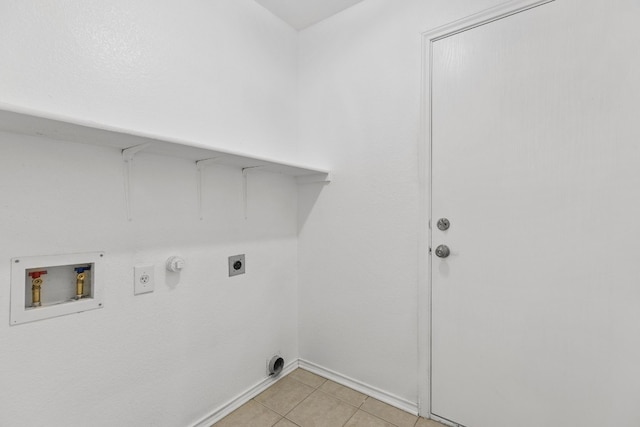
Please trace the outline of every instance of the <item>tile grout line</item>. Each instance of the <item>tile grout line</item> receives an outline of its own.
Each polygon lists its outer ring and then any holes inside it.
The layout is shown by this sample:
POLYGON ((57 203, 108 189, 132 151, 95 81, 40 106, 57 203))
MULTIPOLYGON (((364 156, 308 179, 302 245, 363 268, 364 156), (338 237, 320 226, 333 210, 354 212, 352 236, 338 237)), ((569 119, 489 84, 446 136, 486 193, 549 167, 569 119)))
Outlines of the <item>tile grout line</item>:
POLYGON ((285 417, 282 418, 282 419, 277 422, 281 422, 279 421, 284 420, 288 421, 293 424, 297 427, 301 427, 300 425, 293 421, 285 417))
MULTIPOLYGON (((394 427, 398 427, 398 425, 393 423, 390 421, 383 418, 381 418, 375 414, 373 414, 370 412, 364 409, 360 408, 360 411, 365 412, 363 413, 371 415, 374 418, 376 418, 388 424, 390 424, 394 427)), ((410 427, 416 427, 415 423, 410 427)), ((416 419, 416 423, 418 422, 416 419)))
MULTIPOLYGON (((365 409, 364 410, 361 406, 360 410, 372 416, 392 425, 396 427, 398 427, 398 426, 390 421, 383 418, 365 409)), ((419 415, 412 426, 413 427, 415 427, 420 419, 419 415)), ((408 414, 412 415, 414 414, 411 414, 398 408, 392 407, 402 412, 408 413, 408 414)), ((366 402, 369 398, 376 399, 370 396, 367 396, 367 399, 365 399, 366 402)), ((363 404, 364 406, 364 401, 363 404)))
POLYGON ((358 406, 354 405, 338 396, 323 390, 322 391, 320 387, 317 389, 347 404, 358 409, 360 409, 364 403, 370 396, 353 389, 349 387, 344 386, 331 380, 327 379, 323 384, 323 385, 330 381, 335 384, 341 387, 343 387, 351 391, 361 394, 365 397, 364 399, 358 406))
POLYGON ((359 410, 358 408, 355 412, 351 415, 352 416, 348 418, 342 426, 343 427, 347 425, 352 418, 356 415, 359 410))
MULTIPOLYGON (((283 419, 284 419, 284 416, 283 416, 279 413, 258 401, 253 398, 249 400, 252 401, 258 404, 269 411, 281 417, 270 427, 276 426, 275 425, 278 423, 283 419)), ((245 406, 248 402, 241 406, 241 407, 245 406)))
POLYGON ((282 416, 280 419, 279 417, 279 419, 275 421, 276 422, 269 427, 273 427, 280 422, 283 418, 282 416))
MULTIPOLYGON (((292 377, 290 379, 299 383, 313 388, 315 390, 312 392, 297 404, 289 411, 283 416, 285 418, 298 426, 299 425, 292 420, 286 417, 289 414, 310 397, 320 389, 318 388, 328 380, 323 377, 317 376, 324 379, 326 381, 324 381, 317 387, 315 387, 309 384, 307 384, 292 377)), ((290 373, 290 374, 286 376, 289 377, 295 370, 294 371, 290 373)))
MULTIPOLYGON (((394 427, 398 427, 397 425, 376 415, 372 414, 365 410, 360 407, 364 404, 364 400, 363 403, 362 403, 359 408, 352 405, 349 405, 355 408, 356 408, 356 412, 344 423, 342 427, 346 426, 351 419, 360 411, 369 415, 383 422, 391 425, 394 427)), ((337 398, 343 402, 348 404, 348 402, 343 401, 339 398, 337 398)), ((416 420, 416 422, 412 427, 416 425, 418 420, 416 420)), ((369 397, 368 395, 365 400, 366 401, 369 397)))
POLYGON ((318 391, 318 389, 314 389, 314 391, 307 396, 297 404, 289 411, 287 413, 284 417, 288 420, 292 422, 297 425, 294 421, 286 417, 292 412, 305 401, 318 391))
MULTIPOLYGON (((254 399, 251 399, 251 401, 253 401, 259 404, 263 407, 267 409, 272 412, 273 412, 282 417, 284 416, 282 415, 266 405, 254 399)), ((243 404, 242 406, 244 406, 243 404)), ((246 406, 246 403, 245 404, 246 406)))
MULTIPOLYGON (((334 398, 356 409, 356 412, 342 425, 344 427, 355 414, 360 410, 378 419, 395 427, 399 427, 398 426, 362 408, 365 402, 372 397, 362 393, 365 397, 362 403, 358 406, 353 405, 338 397, 319 388, 330 380, 316 374, 310 373, 324 379, 324 381, 317 388, 311 385, 303 382, 292 377, 290 379, 304 385, 314 388, 315 390, 301 401, 283 417, 297 425, 299 425, 287 417, 293 411, 300 405, 318 391, 324 394, 334 398)), ((415 427, 420 417, 418 417, 412 427, 415 427)), ((341 386, 350 390, 354 390, 345 386, 341 386)), ((289 374, 288 377, 292 374, 289 374)))
MULTIPOLYGON (((394 427, 398 427, 398 425, 375 414, 363 408, 368 399, 378 400, 371 396, 348 387, 302 368, 297 368, 287 374, 278 380, 278 382, 287 378, 299 385, 311 388, 313 390, 284 415, 256 399, 259 395, 255 396, 239 408, 245 406, 248 402, 252 401, 272 413, 280 417, 270 426, 273 427, 284 420, 291 423, 297 427, 302 427, 298 423, 292 420, 288 417, 294 410, 313 396, 318 392, 350 407, 356 410, 341 426, 344 427, 361 411, 369 416, 388 424, 394 427), (328 391, 321 388, 330 382, 349 391, 353 391, 365 397, 362 402, 356 405, 328 391), (317 383, 316 379, 323 380, 316 386, 310 384, 292 376, 298 369, 312 375, 310 382, 317 383)), ((422 417, 418 416, 411 427, 416 427, 420 421, 422 417)), ((399 408, 393 408, 399 411, 414 415, 399 408)), ((338 390, 334 390, 335 394, 343 391, 339 388, 338 390)), ((275 383, 266 389, 276 384, 275 383)))
MULTIPOLYGON (((291 374, 296 371, 294 370, 281 379, 287 378, 299 384, 310 387, 314 390, 311 393, 299 402, 290 410, 283 415, 271 408, 253 398, 252 400, 281 417, 274 425, 285 419, 299 427, 299 424, 288 418, 288 415, 317 392, 324 394, 356 409, 356 412, 341 426, 343 427, 356 415, 359 410, 371 416, 395 427, 399 427, 397 425, 375 414, 374 414, 363 408, 364 404, 370 399, 375 399, 375 398, 342 385, 338 383, 335 383, 349 390, 352 390, 361 394, 366 398, 362 401, 358 406, 354 405, 335 395, 321 389, 322 386, 331 380, 301 368, 297 368, 324 380, 317 387, 292 377, 291 374)), ((416 426, 420 419, 419 415, 412 426, 412 427, 416 426)), ((407 412, 397 408, 395 408, 403 412, 407 412)))
MULTIPOLYGON (((368 412, 366 410, 360 409, 361 410, 365 413, 372 416, 373 417, 382 421, 395 427, 399 427, 399 426, 391 422, 376 415, 368 412)), ((414 425, 411 427, 415 427, 415 423, 414 425)))
MULTIPOLYGON (((297 404, 289 411, 285 415, 281 414, 272 408, 268 407, 267 405, 263 404, 254 398, 250 400, 254 400, 262 406, 275 413, 283 418, 285 418, 289 421, 294 422, 285 416, 292 411, 304 401, 310 397, 314 393, 319 389, 296 379, 290 376, 295 370, 290 373, 278 380, 278 381, 283 380, 287 378, 300 384, 310 387, 315 390, 312 392, 297 404)), ((293 423, 298 425, 295 422, 293 423)))
MULTIPOLYGON (((283 417, 284 418, 293 423, 297 426, 300 426, 292 420, 286 417, 305 401, 310 398, 313 394, 317 392, 322 385, 329 380, 325 378, 305 370, 304 371, 323 379, 325 380, 318 386, 316 388, 312 385, 303 382, 294 378, 290 376, 295 370, 287 375, 292 380, 296 382, 310 387, 315 390, 312 392, 298 403, 292 409, 286 413, 283 417)), ((300 369, 302 368, 297 368, 300 369)))
POLYGON ((310 384, 308 384, 291 376, 295 371, 295 370, 290 373, 286 376, 293 380, 298 382, 299 383, 309 386, 317 390, 318 389, 329 380, 328 379, 301 368, 296 368, 303 371, 304 371, 308 373, 324 380, 320 385, 316 387, 310 384))
MULTIPOLYGON (((298 406, 308 399, 317 392, 319 392, 323 394, 333 398, 354 408, 356 409, 356 412, 346 421, 345 422, 342 426, 343 427, 355 414, 360 409, 336 397, 331 394, 319 389, 319 386, 317 389, 304 399, 290 411, 287 414, 287 415, 294 411, 298 406)), ((287 420, 292 422, 298 426, 298 424, 293 421, 285 416, 287 420)))

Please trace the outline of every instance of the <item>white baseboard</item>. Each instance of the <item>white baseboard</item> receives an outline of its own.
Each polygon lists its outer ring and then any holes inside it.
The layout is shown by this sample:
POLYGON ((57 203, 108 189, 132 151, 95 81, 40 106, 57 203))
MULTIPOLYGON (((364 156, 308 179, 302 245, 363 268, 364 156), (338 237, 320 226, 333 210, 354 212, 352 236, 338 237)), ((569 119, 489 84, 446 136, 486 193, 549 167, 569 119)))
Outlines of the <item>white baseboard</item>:
POLYGON ((223 418, 268 388, 273 384, 297 368, 299 365, 298 358, 285 366, 281 374, 276 378, 270 377, 266 378, 220 407, 214 410, 189 427, 209 427, 223 418))
POLYGON ((446 426, 455 427, 464 427, 460 425, 453 422, 449 420, 444 419, 432 414, 431 415, 431 419, 440 423, 446 426))
POLYGON ((418 404, 379 389, 336 372, 307 361, 299 359, 299 367, 343 385, 365 394, 390 405, 418 416, 418 404))
POLYGON ((362 382, 358 381, 339 373, 325 368, 308 361, 296 359, 285 366, 282 373, 276 378, 267 378, 247 390, 220 407, 214 410, 189 427, 209 427, 229 414, 265 390, 280 379, 299 367, 365 394, 390 405, 418 416, 418 407, 417 403, 409 401, 362 382))

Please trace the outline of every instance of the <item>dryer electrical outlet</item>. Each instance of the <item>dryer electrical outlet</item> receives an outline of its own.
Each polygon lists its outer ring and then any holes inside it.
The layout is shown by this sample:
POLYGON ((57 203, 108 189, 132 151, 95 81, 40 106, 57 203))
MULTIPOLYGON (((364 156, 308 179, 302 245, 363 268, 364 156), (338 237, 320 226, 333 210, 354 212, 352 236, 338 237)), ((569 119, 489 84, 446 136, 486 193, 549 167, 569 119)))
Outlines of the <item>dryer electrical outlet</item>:
POLYGON ((152 292, 154 291, 155 284, 154 265, 145 265, 143 266, 138 266, 134 267, 134 295, 137 295, 152 292))
POLYGON ((246 273, 245 272, 245 254, 239 254, 241 255, 231 256, 228 258, 229 270, 229 277, 230 277, 246 273))

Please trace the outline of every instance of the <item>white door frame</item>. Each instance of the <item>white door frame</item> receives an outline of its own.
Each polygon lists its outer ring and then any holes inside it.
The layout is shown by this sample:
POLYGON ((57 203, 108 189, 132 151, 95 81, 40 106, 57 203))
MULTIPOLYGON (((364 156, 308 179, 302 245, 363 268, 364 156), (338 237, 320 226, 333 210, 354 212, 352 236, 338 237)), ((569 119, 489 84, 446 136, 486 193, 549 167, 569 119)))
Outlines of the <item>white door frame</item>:
POLYGON ((431 388, 430 384, 431 372, 431 292, 432 288, 431 277, 431 231, 430 222, 431 216, 432 160, 432 51, 434 42, 453 35, 557 0, 514 0, 503 4, 490 8, 453 22, 422 33, 422 52, 420 134, 418 150, 419 172, 419 192, 420 226, 418 234, 418 260, 418 377, 419 381, 418 398, 418 409, 421 416, 431 417, 440 421, 444 421, 431 414, 431 388))

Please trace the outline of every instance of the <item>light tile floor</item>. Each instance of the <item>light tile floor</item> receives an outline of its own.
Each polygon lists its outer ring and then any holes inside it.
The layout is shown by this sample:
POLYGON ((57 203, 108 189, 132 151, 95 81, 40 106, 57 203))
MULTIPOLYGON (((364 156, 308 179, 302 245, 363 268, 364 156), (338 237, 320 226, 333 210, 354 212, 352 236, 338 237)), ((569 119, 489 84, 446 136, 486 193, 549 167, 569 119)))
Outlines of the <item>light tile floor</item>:
POLYGON ((346 387, 302 369, 297 369, 217 423, 214 427, 445 427, 442 424, 413 415, 346 387))

